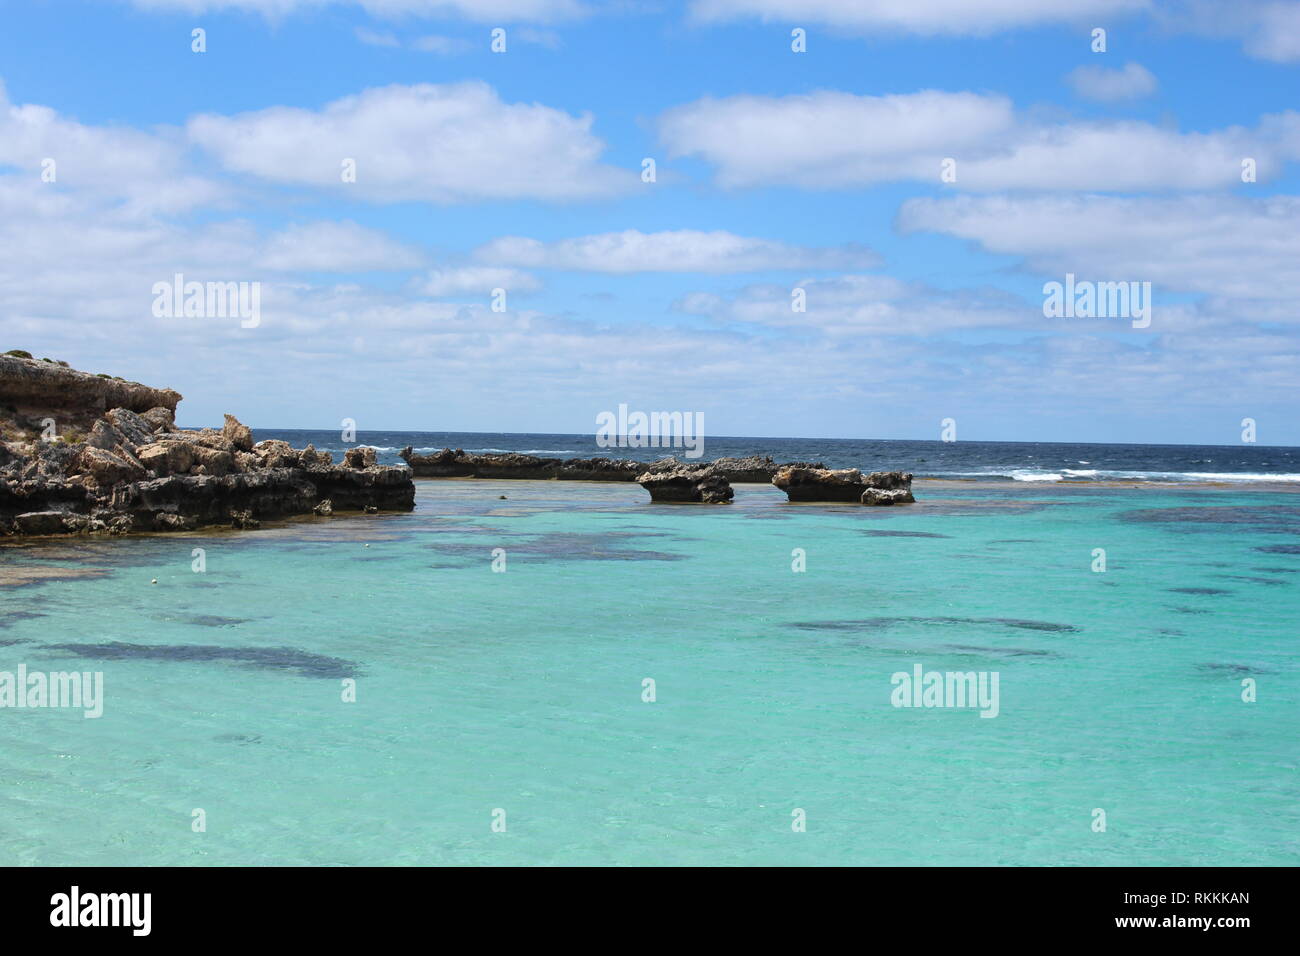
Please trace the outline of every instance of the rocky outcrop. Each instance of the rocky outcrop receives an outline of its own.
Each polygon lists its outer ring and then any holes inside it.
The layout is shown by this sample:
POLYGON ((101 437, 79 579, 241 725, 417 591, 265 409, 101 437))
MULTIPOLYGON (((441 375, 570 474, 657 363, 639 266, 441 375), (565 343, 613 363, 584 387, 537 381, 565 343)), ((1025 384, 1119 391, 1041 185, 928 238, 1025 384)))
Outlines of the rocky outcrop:
POLYGON ((863 492, 860 500, 862 504, 880 506, 916 502, 911 490, 912 473, 893 471, 891 472, 872 472, 863 479, 867 486, 863 492))
POLYGON ((895 472, 874 472, 864 477, 858 469, 834 470, 786 465, 772 477, 772 483, 785 492, 791 502, 855 502, 871 505, 888 505, 914 502, 910 488, 912 477, 911 473, 895 472))
MULTIPOLYGON (((594 458, 554 459, 516 453, 476 454, 448 448, 428 455, 416 454, 410 446, 400 451, 400 456, 410 465, 416 477, 441 478, 480 478, 544 480, 607 481, 639 481, 644 473, 670 472, 682 468, 710 467, 727 482, 767 484, 782 466, 769 457, 756 455, 743 458, 720 458, 710 462, 683 461, 670 456, 650 464, 626 459, 594 458)), ((793 463, 795 467, 821 468, 821 464, 793 463)))
POLYGON ((706 464, 645 471, 637 477, 637 482, 650 493, 652 502, 726 504, 734 498, 734 492, 724 475, 706 464))
POLYGON ((157 389, 105 375, 97 375, 79 371, 49 360, 36 360, 0 354, 0 411, 7 411, 10 418, 54 418, 61 428, 87 427, 109 410, 118 408, 140 413, 162 408, 173 415, 182 395, 169 389, 157 389))
POLYGON ((669 470, 680 467, 693 467, 707 465, 730 483, 749 483, 768 484, 780 469, 790 467, 821 469, 825 466, 821 463, 794 462, 783 464, 778 463, 769 456, 752 455, 744 457, 722 457, 706 463, 702 462, 681 461, 674 457, 663 458, 649 467, 650 471, 669 470))
POLYGON ((532 480, 635 481, 647 468, 645 463, 622 459, 595 458, 583 459, 555 459, 515 453, 477 454, 448 448, 428 455, 415 454, 410 446, 401 450, 400 455, 411 467, 415 477, 444 478, 478 478, 532 480))
MULTIPOLYGON (((61 426, 69 405, 36 408, 31 390, 21 412, 10 404, 0 428, 0 534, 116 533, 189 530, 210 524, 252 529, 263 520, 313 513, 407 511, 414 507, 414 486, 408 468, 377 465, 373 448, 350 449, 343 464, 311 447, 296 450, 281 440, 253 443, 252 430, 228 414, 221 429, 177 430, 174 425, 176 393, 140 388, 133 408, 124 406, 105 409, 79 433, 72 425, 50 439, 43 438, 39 419, 52 418, 61 426)), ((0 366, 0 395, 14 395, 25 389, 26 373, 15 383, 4 380, 9 363, 0 366)))

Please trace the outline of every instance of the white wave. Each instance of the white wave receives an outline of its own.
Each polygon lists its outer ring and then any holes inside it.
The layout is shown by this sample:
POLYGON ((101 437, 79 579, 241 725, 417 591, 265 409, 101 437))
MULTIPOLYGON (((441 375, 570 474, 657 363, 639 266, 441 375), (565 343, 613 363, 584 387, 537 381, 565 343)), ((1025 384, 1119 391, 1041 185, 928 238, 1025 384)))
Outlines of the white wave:
POLYGON ((1001 478, 1024 482, 1096 481, 1144 481, 1182 483, 1215 482, 1256 483, 1263 482, 1293 483, 1300 482, 1300 474, 1286 473, 1159 472, 1155 471, 1132 471, 1085 469, 1063 469, 1059 472, 1009 468, 1009 469, 960 472, 945 472, 935 477, 948 478, 962 477, 985 478, 1001 478))
POLYGON ((1014 480, 1027 482, 1038 481, 1060 481, 1064 479, 1062 474, 1047 472, 1033 472, 1019 469, 1011 472, 1009 476, 1014 480))
POLYGON ((1062 473, 1039 472, 1020 469, 1010 471, 1006 476, 1018 481, 1117 480, 1184 483, 1211 482, 1233 482, 1237 483, 1266 482, 1295 483, 1300 481, 1300 474, 1278 473, 1161 472, 1147 471, 1106 471, 1093 469, 1083 470, 1062 469, 1062 473))
POLYGON ((1300 482, 1300 474, 1276 473, 1222 473, 1200 472, 1117 472, 1103 473, 1106 477, 1127 478, 1136 478, 1144 480, 1226 482, 1284 482, 1289 483, 1300 482))
POLYGON ((536 455, 548 455, 577 454, 575 450, 559 449, 561 450, 545 449, 519 450, 496 448, 478 448, 476 449, 466 449, 470 453, 476 453, 481 454, 485 453, 504 454, 508 453, 536 455))

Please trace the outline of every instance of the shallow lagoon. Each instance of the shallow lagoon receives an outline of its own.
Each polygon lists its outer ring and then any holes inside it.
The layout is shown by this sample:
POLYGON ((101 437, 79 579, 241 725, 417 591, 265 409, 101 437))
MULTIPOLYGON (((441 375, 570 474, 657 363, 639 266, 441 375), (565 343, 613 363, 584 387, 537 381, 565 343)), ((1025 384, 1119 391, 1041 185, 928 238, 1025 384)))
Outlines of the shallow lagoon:
POLYGON ((105 676, 104 717, 88 720, 75 710, 0 711, 0 864, 838 864, 1293 865, 1300 860, 1300 688, 1293 649, 1300 626, 1300 497, 1274 490, 1041 486, 917 482, 917 507, 789 506, 774 488, 740 485, 733 506, 651 506, 636 485, 424 480, 415 514, 308 520, 252 531, 0 548, 0 669, 101 670, 105 676), (890 676, 921 663, 926 670, 998 672, 1001 701, 995 720, 970 709, 895 709, 890 676), (1257 703, 1240 700, 1246 678, 1257 681, 1257 703), (206 572, 192 571, 192 548, 206 550, 206 572), (191 831, 193 809, 206 811, 207 832, 191 831), (1094 548, 1106 549, 1107 571, 1093 573, 1094 548), (804 549, 807 571, 792 573, 793 549, 804 549), (1093 832, 1094 808, 1106 810, 1107 832, 1093 832), (807 832, 791 830, 794 809, 806 811, 807 832), (492 572, 494 548, 505 549, 506 572, 492 572), (506 832, 492 831, 495 808, 505 809, 506 832), (341 700, 346 679, 356 680, 356 702, 341 700), (654 679, 655 702, 642 701, 644 679, 654 679))

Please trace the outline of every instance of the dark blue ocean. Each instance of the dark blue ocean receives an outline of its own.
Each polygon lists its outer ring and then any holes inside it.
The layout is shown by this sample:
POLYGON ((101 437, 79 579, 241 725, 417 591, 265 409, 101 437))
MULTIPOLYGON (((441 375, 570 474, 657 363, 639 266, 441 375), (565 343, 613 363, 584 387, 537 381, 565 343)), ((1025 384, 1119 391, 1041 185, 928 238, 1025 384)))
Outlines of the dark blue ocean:
MULTIPOLYGON (((1145 480, 1150 481, 1300 481, 1300 448, 1245 444, 1224 446, 1007 442, 706 437, 701 461, 725 456, 768 455, 778 461, 820 461, 832 468, 911 471, 919 478, 933 478, 1029 481, 1145 480)), ((649 461, 671 454, 684 458, 684 448, 600 448, 594 435, 444 432, 361 431, 356 442, 378 448, 380 463, 401 463, 397 453, 408 444, 422 454, 448 447, 474 452, 518 452, 551 457, 618 457, 649 461)), ((256 439, 279 438, 299 447, 309 442, 339 457, 346 446, 339 431, 255 429, 256 439)))

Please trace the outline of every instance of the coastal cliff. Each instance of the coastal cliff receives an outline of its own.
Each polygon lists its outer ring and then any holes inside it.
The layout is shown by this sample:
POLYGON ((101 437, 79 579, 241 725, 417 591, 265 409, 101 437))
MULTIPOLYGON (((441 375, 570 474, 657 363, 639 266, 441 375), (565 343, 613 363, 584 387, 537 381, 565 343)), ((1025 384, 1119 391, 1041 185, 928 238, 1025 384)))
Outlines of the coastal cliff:
POLYGON ((180 393, 77 371, 49 360, 35 360, 12 354, 0 357, 0 534, 30 535, 190 530, 209 525, 255 528, 261 520, 306 514, 345 511, 411 510, 414 506, 414 486, 408 468, 376 465, 373 449, 350 449, 342 464, 312 447, 297 450, 278 439, 253 443, 251 430, 228 414, 221 429, 181 430, 173 424, 180 393))
POLYGON ((0 356, 0 414, 7 413, 10 418, 24 417, 31 419, 53 418, 64 428, 89 427, 109 409, 122 408, 139 414, 158 407, 174 415, 182 395, 170 389, 157 389, 101 374, 97 375, 72 369, 65 364, 46 359, 38 360, 21 357, 27 353, 16 352, 0 356))

